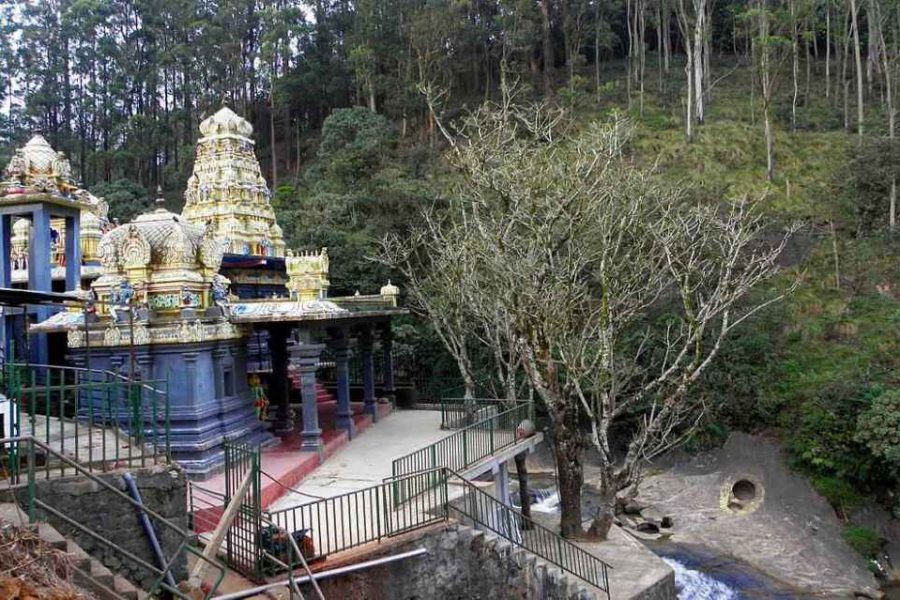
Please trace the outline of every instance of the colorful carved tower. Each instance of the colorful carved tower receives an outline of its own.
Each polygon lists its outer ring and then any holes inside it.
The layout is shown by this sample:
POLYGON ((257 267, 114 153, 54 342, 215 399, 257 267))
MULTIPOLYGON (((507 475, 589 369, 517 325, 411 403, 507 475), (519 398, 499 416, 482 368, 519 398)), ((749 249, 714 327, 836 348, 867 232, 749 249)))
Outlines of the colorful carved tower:
POLYGON ((217 237, 226 241, 226 254, 272 257, 283 257, 285 249, 282 230, 278 225, 270 201, 270 193, 254 152, 253 131, 251 124, 224 106, 217 112, 203 121, 200 126, 202 136, 198 141, 194 169, 186 187, 183 217, 187 222, 199 226, 210 224, 217 237))

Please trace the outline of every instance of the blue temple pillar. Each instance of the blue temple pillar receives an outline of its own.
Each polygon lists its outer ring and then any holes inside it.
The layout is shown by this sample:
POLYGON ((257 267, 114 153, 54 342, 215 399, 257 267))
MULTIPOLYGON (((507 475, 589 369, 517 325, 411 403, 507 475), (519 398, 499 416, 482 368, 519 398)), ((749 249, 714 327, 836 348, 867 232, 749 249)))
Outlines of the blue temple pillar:
POLYGON ((322 431, 319 427, 316 382, 316 372, 319 366, 321 352, 325 345, 310 343, 298 343, 292 350, 297 363, 301 382, 303 428, 301 434, 301 449, 309 451, 315 451, 320 453, 324 450, 322 439, 322 431))
POLYGON ((384 396, 392 403, 395 401, 396 394, 393 357, 392 352, 393 336, 390 320, 382 326, 380 333, 380 337, 382 349, 383 391, 384 396))
POLYGON ((269 329, 267 340, 272 371, 268 384, 269 399, 270 405, 274 405, 273 433, 282 436, 292 433, 294 429, 289 393, 290 385, 288 378, 288 366, 289 358, 287 348, 287 342, 289 331, 288 327, 280 326, 269 329))
POLYGON ((342 329, 333 331, 331 344, 335 365, 337 389, 337 399, 336 428, 346 430, 350 439, 355 436, 355 425, 353 420, 350 399, 349 364, 350 352, 346 332, 342 329))
MULTIPOLYGON (((40 206, 32 211, 32 226, 30 230, 28 265, 29 289, 39 291, 52 291, 51 258, 50 254, 51 242, 51 233, 50 214, 46 207, 40 206)), ((31 360, 38 364, 48 364, 48 346, 46 334, 37 334, 29 343, 31 350, 31 360)), ((33 315, 37 322, 43 321, 51 316, 51 309, 40 306, 31 309, 33 315)))
MULTIPOLYGON (((0 287, 7 288, 11 287, 12 262, 11 259, 11 215, 0 215, 0 287)), ((12 316, 4 314, 0 316, 0 348, 2 348, 2 356, 0 356, 0 361, 14 358, 10 353, 10 340, 13 339, 12 328, 12 316)))
POLYGON ((0 218, 0 287, 8 288, 11 287, 12 266, 11 261, 11 215, 2 215, 0 218))
POLYGON ((362 365, 363 387, 363 396, 365 411, 373 416, 373 420, 377 421, 377 409, 375 403, 375 392, 373 350, 373 345, 374 339, 371 326, 366 326, 361 331, 358 340, 362 365))
POLYGON ((66 279, 66 291, 72 291, 81 289, 81 264, 80 227, 80 219, 76 216, 69 216, 65 218, 65 232, 66 230, 65 249, 66 279))

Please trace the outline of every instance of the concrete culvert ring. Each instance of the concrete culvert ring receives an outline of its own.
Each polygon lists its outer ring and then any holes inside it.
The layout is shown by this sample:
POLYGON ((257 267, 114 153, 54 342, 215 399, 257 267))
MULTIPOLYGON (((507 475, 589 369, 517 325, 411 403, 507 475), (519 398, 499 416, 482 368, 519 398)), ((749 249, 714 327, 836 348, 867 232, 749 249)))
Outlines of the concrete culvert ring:
POLYGON ((727 480, 722 487, 720 493, 720 506, 722 510, 734 514, 745 514, 755 511, 762 503, 765 491, 761 481, 754 477, 747 475, 740 475, 727 480))
POLYGON ((750 502, 756 498, 756 486, 753 482, 746 479, 739 479, 732 487, 732 496, 738 500, 745 503, 750 502))

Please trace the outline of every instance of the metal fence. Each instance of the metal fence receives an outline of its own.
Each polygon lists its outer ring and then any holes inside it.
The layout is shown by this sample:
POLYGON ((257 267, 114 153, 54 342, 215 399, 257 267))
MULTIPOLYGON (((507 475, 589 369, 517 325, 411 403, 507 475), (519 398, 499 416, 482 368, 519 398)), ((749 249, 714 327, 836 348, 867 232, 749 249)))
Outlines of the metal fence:
MULTIPOLYGON (((53 448, 59 455, 68 457, 89 470, 107 470, 111 467, 140 467, 169 461, 171 455, 170 440, 170 409, 167 392, 168 384, 166 380, 135 381, 108 371, 59 366, 7 363, 0 372, 0 392, 12 403, 11 418, 11 431, 14 436, 29 436, 53 448)), ((58 471, 64 476, 69 468, 65 462, 44 457, 42 475, 49 477, 58 471)), ((18 466, 18 448, 14 445, 0 449, 6 455, 8 466, 14 473, 18 466)))
POLYGON ((473 398, 451 397, 440 399, 441 429, 460 429, 486 419, 500 412, 505 408, 514 406, 517 402, 509 403, 503 400, 488 398, 473 398))
MULTIPOLYGON (((464 471, 472 465, 517 442, 517 428, 522 421, 530 417, 530 404, 520 403, 467 426, 436 442, 404 456, 394 459, 392 466, 392 477, 398 478, 404 475, 441 467, 449 468, 454 471, 464 471)), ((403 481, 398 479, 394 486, 394 495, 396 503, 401 503, 428 490, 433 482, 427 479, 403 481)))
POLYGON ((154 582, 146 588, 148 597, 170 597, 196 600, 197 596, 178 587, 175 577, 177 572, 186 568, 189 562, 197 561, 206 562, 215 574, 211 585, 202 598, 212 598, 224 578, 226 570, 217 560, 206 558, 193 545, 195 536, 133 498, 107 478, 98 477, 95 471, 65 455, 39 440, 26 436, 0 438, 0 447, 18 447, 21 454, 21 468, 14 473, 7 473, 10 488, 26 509, 30 523, 42 520, 48 521, 64 535, 71 537, 76 532, 91 539, 93 547, 105 555, 148 575, 154 582), (153 564, 103 536, 84 523, 81 515, 65 512, 56 506, 51 495, 38 493, 36 481, 43 468, 41 463, 46 460, 56 463, 64 463, 71 474, 86 478, 105 494, 116 496, 120 502, 131 504, 138 513, 145 515, 162 540, 178 545, 165 556, 165 565, 153 564), (188 555, 194 555, 193 561, 188 560, 188 555))
POLYGON ((223 506, 227 506, 237 493, 246 476, 250 478, 249 486, 242 499, 237 513, 226 534, 226 562, 240 573, 254 580, 261 580, 263 573, 262 552, 258 537, 262 526, 261 511, 260 449, 249 445, 230 443, 226 443, 224 447, 225 453, 225 495, 223 506))
POLYGON ((526 517, 519 511, 503 503, 454 473, 456 477, 454 481, 462 491, 462 496, 453 500, 448 507, 449 514, 461 521, 492 532, 508 540, 514 544, 574 575, 609 594, 609 572, 611 568, 607 563, 551 530, 526 517))
POLYGON ((446 520, 447 492, 446 485, 439 485, 442 476, 440 471, 408 475, 388 480, 381 484, 329 498, 318 500, 298 506, 267 513, 265 517, 279 527, 289 532, 298 532, 311 540, 311 551, 306 559, 313 560, 446 520), (398 503, 394 501, 392 490, 395 483, 424 489, 428 481, 427 492, 418 495, 414 502, 398 503))

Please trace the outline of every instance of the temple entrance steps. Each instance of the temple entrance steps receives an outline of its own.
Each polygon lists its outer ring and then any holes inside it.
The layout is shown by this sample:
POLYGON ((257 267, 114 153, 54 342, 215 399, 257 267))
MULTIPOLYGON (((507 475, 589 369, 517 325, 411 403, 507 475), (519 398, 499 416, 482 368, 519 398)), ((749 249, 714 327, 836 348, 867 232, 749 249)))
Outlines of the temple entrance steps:
MULTIPOLYGON (((279 503, 282 499, 291 495, 301 481, 305 482, 311 475, 321 469, 329 469, 336 459, 343 462, 368 453, 384 444, 386 439, 396 439, 398 432, 416 424, 406 423, 398 425, 395 419, 409 413, 405 411, 394 412, 391 404, 377 404, 378 416, 377 426, 371 415, 367 414, 362 403, 352 403, 356 435, 351 443, 347 432, 328 428, 323 431, 323 445, 321 453, 306 451, 301 448, 301 426, 298 422, 294 432, 284 437, 278 445, 261 449, 261 508, 267 509, 279 503)), ((195 527, 198 534, 213 530, 222 512, 221 502, 215 499, 225 492, 226 480, 223 472, 205 481, 190 484, 196 493, 197 506, 189 509, 195 516, 195 527)), ((333 423, 332 413, 336 410, 336 401, 319 403, 320 423, 333 423)), ((431 413, 432 429, 438 431, 439 417, 431 413)), ((380 481, 381 474, 375 480, 380 481)))
POLYGON ((144 600, 150 596, 122 576, 112 572, 99 561, 92 557, 73 541, 60 534, 56 528, 45 522, 30 524, 27 515, 15 503, 0 503, 0 522, 5 522, 14 526, 27 527, 38 534, 39 538, 48 546, 67 553, 72 561, 72 583, 102 600, 144 600))

